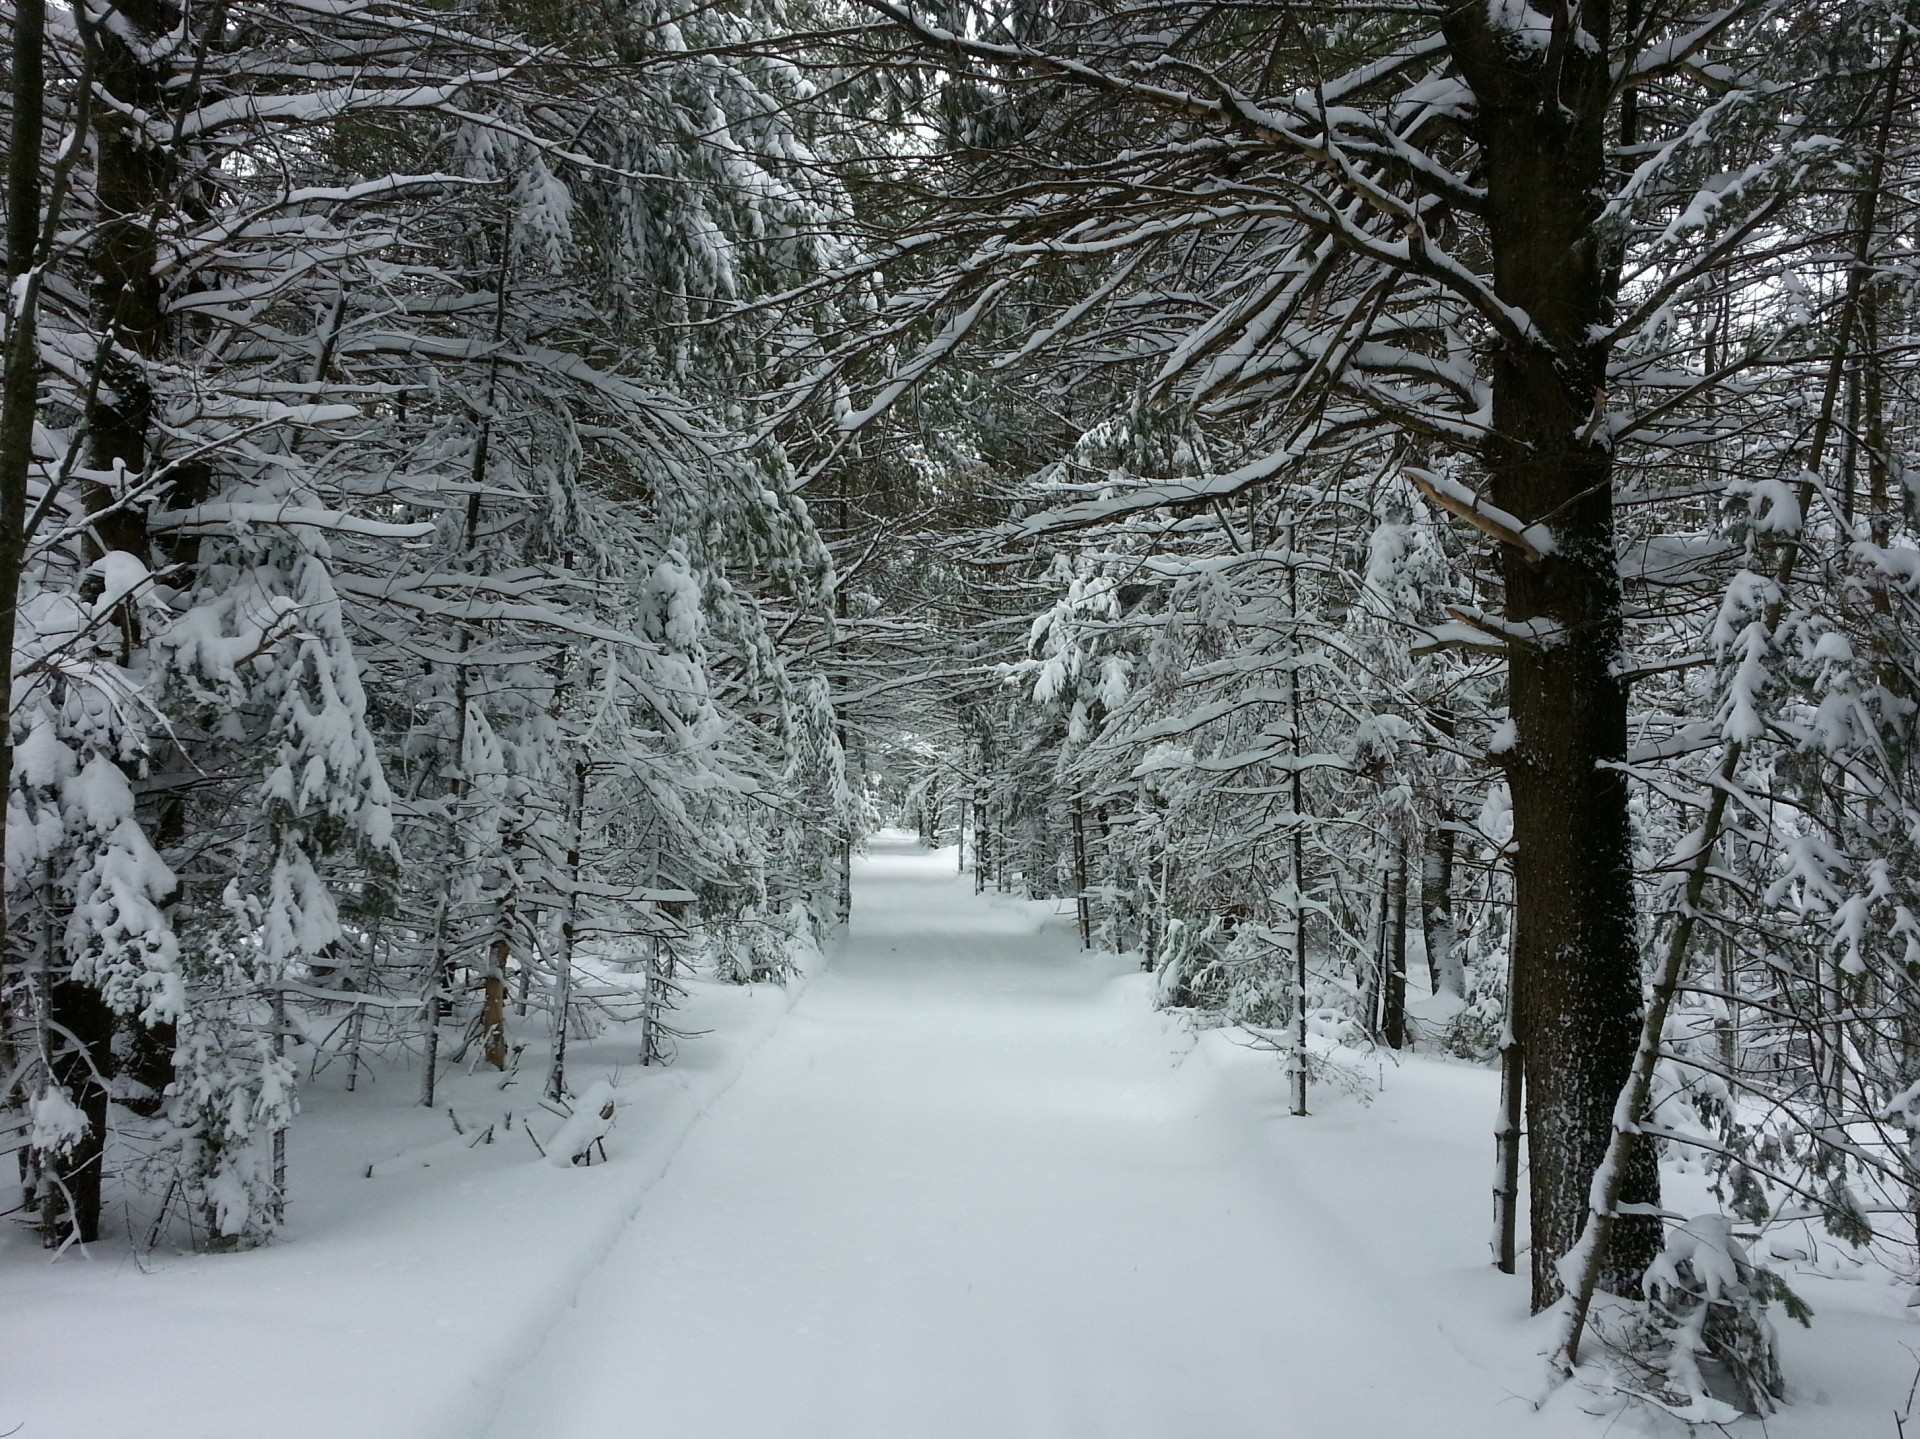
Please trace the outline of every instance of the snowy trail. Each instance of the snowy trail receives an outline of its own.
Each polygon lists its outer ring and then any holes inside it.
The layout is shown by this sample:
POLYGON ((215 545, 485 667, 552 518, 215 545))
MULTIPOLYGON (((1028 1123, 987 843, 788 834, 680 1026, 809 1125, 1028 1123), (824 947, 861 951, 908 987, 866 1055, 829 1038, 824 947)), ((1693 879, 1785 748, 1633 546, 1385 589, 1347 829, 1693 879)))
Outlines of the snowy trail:
MULTIPOLYGON (((527 1366, 509 1379, 491 1439, 1039 1439, 1275 1435, 1343 1439, 1548 1432, 1494 1373, 1511 1342, 1477 1342, 1441 1316, 1487 1278, 1459 1222, 1426 1219, 1423 1196, 1470 1161, 1434 1140, 1378 1134, 1383 1115, 1314 1118, 1311 1134, 1272 1122, 1276 1065, 1186 1063, 1114 959, 1085 956, 1049 907, 974 894, 945 854, 880 844, 861 867, 854 924, 838 958, 689 1138, 630 1226, 527 1366)), ((1461 1070, 1462 1086, 1422 1086, 1421 1103, 1473 1105, 1472 1134, 1483 1128, 1485 1075, 1461 1070)))
MULTIPOLYGON (((403 1064, 350 1094, 334 1069, 309 1086, 295 1163, 299 1198, 281 1242, 229 1256, 107 1243, 52 1263, 23 1228, 0 1224, 0 1431, 29 1439, 1041 1439, 1574 1439, 1659 1432, 1572 1385, 1537 1413, 1517 1395, 1538 1387, 1543 1330, 1525 1317, 1525 1285, 1486 1264, 1489 1127, 1498 1076, 1486 1069, 1425 1057, 1375 1061, 1370 1107, 1332 1084, 1316 1085, 1310 1119, 1289 1117, 1280 1064, 1212 1030, 1198 1042, 1150 1010, 1145 978, 1117 959, 1084 955, 1055 906, 973 894, 951 855, 882 844, 859 867, 853 932, 805 992, 694 981, 681 1016, 694 1031, 669 1069, 635 1070, 632 1032, 614 1026, 575 1045, 576 1074, 619 1076, 627 1099, 603 1165, 555 1168, 525 1136, 540 1050, 521 1076, 449 1071, 438 1111, 417 1104, 417 1074, 403 1064), (509 1107, 521 1120, 492 1145, 472 1137, 509 1107), (447 1145, 454 1109, 469 1125, 466 1145, 447 1145)), ((1890 1439, 1914 1372, 1907 1291, 1824 1244, 1788 1277, 1820 1314, 1812 1331, 1781 1325, 1793 1407, 1733 1432, 1776 1439, 1890 1439)))

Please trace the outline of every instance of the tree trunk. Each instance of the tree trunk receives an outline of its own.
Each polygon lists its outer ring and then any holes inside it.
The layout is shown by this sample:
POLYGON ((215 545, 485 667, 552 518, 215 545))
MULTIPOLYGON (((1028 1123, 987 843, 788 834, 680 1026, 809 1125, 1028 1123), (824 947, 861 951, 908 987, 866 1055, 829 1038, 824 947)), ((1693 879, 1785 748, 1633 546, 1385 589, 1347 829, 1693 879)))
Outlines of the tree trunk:
POLYGON ((115 1017, 93 985, 62 978, 49 985, 47 996, 51 1079, 83 1113, 87 1130, 68 1151, 35 1156, 34 1167, 42 1177, 40 1194, 43 1238, 50 1247, 71 1236, 86 1244, 99 1239, 102 1204, 102 1181, 109 1117, 108 1085, 115 1017))
POLYGON ((508 1064, 509 1048, 506 1032, 506 1018, 509 995, 507 976, 511 955, 510 927, 512 920, 510 911, 502 917, 500 932, 495 935, 490 946, 490 961, 483 982, 483 996, 479 1023, 484 1061, 495 1070, 504 1071, 508 1064))
MULTIPOLYGON (((1589 1187, 1608 1150, 1613 1106, 1633 1068, 1643 1005, 1625 778, 1627 691, 1621 678, 1622 596, 1615 556, 1611 453, 1597 437, 1610 347, 1601 338, 1613 313, 1611 260, 1595 227, 1609 182, 1607 125, 1612 103, 1612 6, 1591 0, 1578 13, 1593 47, 1563 35, 1544 48, 1517 47, 1486 5, 1458 5, 1442 24, 1463 76, 1475 93, 1495 292, 1530 328, 1496 342, 1492 360, 1492 428, 1483 449, 1493 504, 1552 532, 1552 549, 1536 557, 1510 545, 1502 553, 1508 620, 1553 626, 1543 642, 1511 648, 1508 702, 1518 741, 1505 757, 1515 839, 1514 1014, 1525 1061, 1526 1116, 1531 1155, 1532 1304, 1539 1311, 1563 1292, 1555 1263, 1574 1246, 1585 1220, 1589 1187)), ((1660 1244, 1659 1220, 1638 1215, 1614 1226, 1601 1283, 1631 1295, 1660 1244)), ((1660 1193, 1654 1155, 1644 1143, 1634 1147, 1621 1198, 1630 1205, 1655 1204, 1660 1193)))
POLYGON ((995 858, 988 793, 984 787, 976 794, 973 806, 975 842, 975 893, 982 893, 992 873, 995 858))
POLYGON ((1383 978, 1382 1037, 1387 1046, 1395 1050, 1404 1049, 1406 1042, 1406 972, 1408 870, 1405 841, 1396 844, 1394 865, 1391 875, 1391 911, 1388 921, 1389 927, 1384 946, 1387 962, 1383 978))
POLYGON ((1390 917, 1391 875, 1388 865, 1383 862, 1381 866, 1381 883, 1376 913, 1374 919, 1371 951, 1371 967, 1368 977, 1365 1009, 1369 1036, 1376 1040, 1382 1038, 1384 1028, 1385 974, 1387 959, 1387 936, 1390 917))
POLYGON ((1501 1078, 1500 1110, 1495 1129, 1496 1151, 1494 1250, 1496 1268, 1509 1275, 1516 1270, 1520 1159, 1523 1119, 1524 1058, 1513 1037, 1510 1023, 1504 1027, 1500 1052, 1501 1078))
MULTIPOLYGON (((6 296, 9 309, 4 375, 0 380, 0 664, 4 664, 0 721, 11 716, 11 665, 15 641, 18 592, 24 558, 32 432, 38 398, 37 305, 26 278, 35 268, 41 212, 40 172, 43 120, 45 6, 42 0, 16 0, 12 30, 11 123, 7 156, 6 296)), ((16 1069, 9 1038, 12 1027, 5 998, 11 928, 5 884, 0 882, 0 1071, 11 1073, 16 1069)), ((10 794, 12 753, 11 723, 0 722, 0 797, 10 794)))
POLYGON ((1457 951, 1452 892, 1455 838, 1444 810, 1436 821, 1429 826, 1423 846, 1420 901, 1422 932, 1432 990, 1459 998, 1465 994, 1464 969, 1457 951))
MULTIPOLYGON (((96 178, 101 214, 91 255, 93 319, 105 337, 101 382, 87 422, 89 466, 96 474, 124 473, 117 485, 94 480, 84 488, 98 550, 124 550, 146 561, 149 547, 140 505, 116 504, 147 468, 153 395, 146 364, 164 354, 167 326, 159 274, 157 220, 172 198, 177 176, 176 156, 168 149, 150 142, 129 115, 159 117, 169 111, 169 68, 146 57, 166 50, 160 41, 181 23, 178 6, 145 0, 119 0, 113 22, 93 30, 98 83, 119 104, 101 117, 96 140, 96 178)), ((129 601, 126 623, 133 623, 129 601)))
MULTIPOLYGON (((102 119, 93 144, 100 213, 90 254, 93 320, 104 337, 98 386, 85 421, 89 471, 115 479, 88 481, 81 493, 92 520, 90 546, 95 556, 123 550, 147 564, 153 561, 141 504, 121 502, 139 484, 148 466, 153 393, 146 365, 166 352, 167 326, 157 265, 157 224, 173 197, 177 168, 174 153, 150 142, 128 116, 160 117, 170 109, 167 66, 161 39, 180 23, 176 5, 122 0, 110 25, 91 26, 96 81, 117 103, 102 119)), ((86 1117, 89 1132, 73 1149, 32 1160, 50 1185, 50 1200, 83 1243, 98 1237, 108 1106, 107 1084, 114 1072, 114 1015, 91 984, 62 977, 49 984, 47 1001, 54 1030, 51 1076, 86 1117)), ((118 607, 123 664, 139 637, 137 606, 130 597, 118 607)), ((33 367, 9 356, 8 391, 34 385, 33 367)), ((9 265, 16 237, 38 222, 37 204, 31 214, 9 216, 9 265)), ((11 578, 18 593, 20 533, 8 525, 11 578)), ((23 486, 28 455, 6 458, 23 486)), ((8 625, 12 625, 13 595, 7 595, 8 625)))
POLYGON ((1091 918, 1088 864, 1084 813, 1080 803, 1076 800, 1072 810, 1072 836, 1075 873, 1076 909, 1079 932, 1083 949, 1091 949, 1091 918))
MULTIPOLYGON (((585 761, 575 761, 567 858, 568 889, 563 915, 553 1002, 553 1045, 552 1062, 546 1092, 557 1103, 566 1096, 566 1065, 569 1034, 572 974, 579 929, 579 904, 583 862, 586 790, 588 767, 585 761)), ((655 981, 649 976, 650 998, 656 997, 650 990, 655 981)), ((646 1037, 645 1046, 651 1048, 651 1035, 646 1037)))
MULTIPOLYGON (((1301 760, 1304 748, 1300 670, 1297 663, 1288 670, 1287 688, 1290 718, 1290 747, 1293 760, 1290 775, 1290 798, 1293 815, 1290 830, 1290 876, 1293 892, 1292 994, 1293 1052, 1291 1059, 1291 1113, 1298 1118, 1308 1115, 1308 983, 1303 829, 1304 799, 1301 760)), ((1291 563, 1288 570, 1289 619, 1295 645, 1294 656, 1298 660, 1299 622, 1299 566, 1291 563)), ((1290 528, 1287 540, 1289 552, 1297 554, 1297 532, 1290 528)), ((1253 534, 1253 501, 1249 498, 1249 531, 1253 534)))
POLYGON ((422 981, 423 1076, 420 1102, 423 1107, 434 1108, 436 1101, 440 1027, 445 1015, 448 972, 448 926, 450 918, 450 898, 443 892, 438 902, 432 941, 422 981))

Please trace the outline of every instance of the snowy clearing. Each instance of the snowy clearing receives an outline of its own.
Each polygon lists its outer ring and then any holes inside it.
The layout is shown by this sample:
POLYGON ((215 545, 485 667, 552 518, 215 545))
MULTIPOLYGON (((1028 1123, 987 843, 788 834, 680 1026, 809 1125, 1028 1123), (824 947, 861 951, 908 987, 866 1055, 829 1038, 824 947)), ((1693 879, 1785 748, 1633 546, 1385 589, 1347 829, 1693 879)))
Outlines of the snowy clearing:
MULTIPOLYGON (((1544 1328, 1527 1318, 1525 1285, 1487 1266, 1483 1208, 1493 1074, 1424 1058, 1371 1066, 1381 1089, 1372 1104, 1321 1087, 1307 1121, 1287 1116, 1280 1062, 1213 1030, 1198 1041, 1149 1008, 1148 982, 1123 959, 1084 953, 1055 905, 973 892, 950 850, 930 852, 893 833, 859 863, 852 931, 790 1015, 782 991, 699 986, 689 1013, 702 1029, 670 1071, 622 1071, 607 1164, 556 1172, 518 1133, 449 1146, 446 1116, 408 1108, 401 1074, 373 1096, 316 1084, 299 1164, 314 1195, 271 1248, 235 1256, 167 1254, 146 1265, 47 1259, 23 1232, 0 1251, 0 1423, 28 1439, 392 1436, 396 1439, 995 1439, 1006 1436, 1166 1439, 1241 1434, 1452 1439, 1677 1429, 1576 1388, 1535 1410, 1544 1328), (385 1152, 367 1152, 364 1113, 366 1105, 388 1105, 385 1152), (115 1355, 112 1382, 98 1381, 99 1352, 115 1355)), ((1819 1312, 1814 1330, 1784 1336, 1794 1404, 1764 1430, 1780 1439, 1890 1439, 1911 1378, 1915 1330, 1875 1272, 1845 1265, 1794 1281, 1819 1312)), ((500 1082, 471 1076, 446 1091, 470 1135, 504 1111, 500 1082)), ((579 1089, 613 1068, 631 1037, 617 1032, 582 1048, 579 1089)))

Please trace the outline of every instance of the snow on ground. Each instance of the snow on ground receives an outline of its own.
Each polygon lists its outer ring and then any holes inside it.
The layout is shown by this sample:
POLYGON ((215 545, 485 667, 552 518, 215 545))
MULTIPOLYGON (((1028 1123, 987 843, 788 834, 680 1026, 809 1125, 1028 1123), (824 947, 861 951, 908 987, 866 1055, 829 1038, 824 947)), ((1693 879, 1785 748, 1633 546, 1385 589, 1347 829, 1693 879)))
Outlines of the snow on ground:
POLYGON ((700 1114, 728 1087, 801 990, 694 982, 675 1025, 706 1034, 681 1041, 673 1068, 638 1068, 635 1027, 619 1026, 570 1048, 572 1088, 586 1096, 600 1080, 616 1082, 620 1105, 605 1145, 611 1161, 584 1169, 544 1162, 533 1140, 552 1146, 567 1120, 539 1106, 548 1051, 532 1044, 511 1083, 492 1073, 457 1073, 442 1081, 435 1110, 418 1106, 419 1068, 388 1069, 347 1095, 338 1061, 302 1093, 303 1113, 291 1133, 292 1202, 284 1236, 262 1250, 224 1256, 159 1250, 139 1260, 129 1257, 124 1225, 89 1258, 70 1252, 53 1265, 28 1231, 0 1223, 0 1439, 396 1439, 477 1433, 496 1407, 501 1378, 524 1360, 607 1251, 700 1114))
MULTIPOLYGON (((451 1126, 387 1093, 382 1154, 348 1111, 369 1099, 318 1089, 296 1134, 301 1197, 286 1241, 250 1255, 46 1261, 21 1238, 0 1249, 0 1430, 21 1422, 20 1439, 307 1439, 1212 1439, 1251 1434, 1303 1439, 1489 1439, 1638 1432, 1654 1422, 1571 1388, 1536 1412, 1542 1328, 1525 1317, 1524 1286, 1485 1263, 1493 1075, 1442 1061, 1375 1062, 1376 1100, 1323 1089, 1308 1120, 1288 1116, 1279 1062, 1214 1031, 1196 1042, 1147 1008, 1147 983, 1121 959, 1083 954, 1055 906, 975 894, 948 851, 929 854, 885 836, 860 867, 851 935, 790 1015, 780 991, 697 987, 691 1024, 710 1029, 671 1071, 622 1072, 607 1165, 556 1170, 515 1130, 473 1149, 445 1144, 451 1126)), ((1765 1429, 1774 1439, 1895 1439, 1920 1337, 1888 1283, 1821 1253, 1794 1282, 1820 1313, 1814 1330, 1785 1336, 1796 1404, 1765 1429)), ((473 1076, 449 1095, 470 1130, 526 1096, 473 1076)), ((615 1034, 577 1053, 580 1087, 612 1070, 630 1037, 615 1034)))

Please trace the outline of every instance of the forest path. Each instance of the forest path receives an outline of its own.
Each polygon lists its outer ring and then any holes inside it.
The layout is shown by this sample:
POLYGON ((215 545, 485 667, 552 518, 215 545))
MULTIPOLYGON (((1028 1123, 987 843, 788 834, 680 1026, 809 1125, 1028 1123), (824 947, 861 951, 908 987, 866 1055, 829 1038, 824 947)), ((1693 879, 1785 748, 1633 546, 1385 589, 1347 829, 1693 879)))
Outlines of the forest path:
MULTIPOLYGON (((858 868, 854 922, 833 963, 690 1136, 614 1248, 507 1390, 489 1433, 496 1439, 1197 1439, 1261 1435, 1361 1439, 1543 1433, 1530 1407, 1511 1397, 1440 1314, 1486 1273, 1461 1226, 1425 1223, 1432 1142, 1417 1123, 1381 1142, 1383 1116, 1333 1110, 1315 1144, 1275 1144, 1303 1122, 1275 1118, 1276 1087, 1222 1104, 1222 1070, 1188 1062, 1118 960, 1084 954, 1054 907, 973 892, 952 856, 882 839, 858 868)), ((1473 1073, 1473 1135, 1484 1129, 1483 1078, 1473 1073)), ((1449 1112, 1464 1093, 1442 1086, 1420 1092, 1449 1112)))

